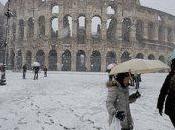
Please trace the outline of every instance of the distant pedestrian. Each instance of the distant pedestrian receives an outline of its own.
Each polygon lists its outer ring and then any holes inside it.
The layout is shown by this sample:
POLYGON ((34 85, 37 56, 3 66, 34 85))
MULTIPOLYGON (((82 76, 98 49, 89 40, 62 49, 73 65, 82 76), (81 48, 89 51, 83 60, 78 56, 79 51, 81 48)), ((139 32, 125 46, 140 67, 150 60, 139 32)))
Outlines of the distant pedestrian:
POLYGON ((33 67, 34 73, 34 80, 38 79, 36 80, 38 80, 39 67, 40 66, 35 66, 33 67))
POLYGON ((43 70, 44 72, 44 77, 47 77, 47 70, 48 70, 46 66, 45 66, 43 70))
POLYGON ((23 68, 23 79, 26 79, 27 65, 25 63, 22 68, 23 68))
POLYGON ((171 65, 171 70, 167 76, 161 89, 160 94, 158 100, 157 107, 159 111, 159 114, 162 116, 164 104, 165 101, 165 114, 168 115, 175 128, 175 59, 173 59, 171 65), (166 102, 165 100, 166 98, 166 102))

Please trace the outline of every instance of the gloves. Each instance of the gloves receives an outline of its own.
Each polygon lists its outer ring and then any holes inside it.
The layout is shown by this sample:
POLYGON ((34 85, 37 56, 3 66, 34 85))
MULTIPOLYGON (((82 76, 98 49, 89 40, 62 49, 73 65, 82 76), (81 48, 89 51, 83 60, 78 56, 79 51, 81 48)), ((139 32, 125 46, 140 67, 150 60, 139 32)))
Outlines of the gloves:
POLYGON ((142 97, 141 96, 141 95, 138 90, 135 94, 136 98, 142 97))
POLYGON ((118 111, 115 115, 115 117, 121 121, 123 121, 125 118, 125 112, 123 111, 118 111))

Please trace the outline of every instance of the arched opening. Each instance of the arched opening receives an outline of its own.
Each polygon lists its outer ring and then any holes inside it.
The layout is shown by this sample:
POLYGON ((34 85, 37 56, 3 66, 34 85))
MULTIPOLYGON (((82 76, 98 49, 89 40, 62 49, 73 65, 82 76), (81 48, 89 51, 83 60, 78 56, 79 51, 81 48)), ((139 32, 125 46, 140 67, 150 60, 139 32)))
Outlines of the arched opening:
POLYGON ((32 65, 31 67, 32 61, 32 55, 31 51, 27 51, 26 56, 26 64, 28 68, 28 69, 32 69, 32 65))
POLYGON ((51 50, 49 53, 49 58, 48 56, 49 62, 49 64, 48 69, 52 71, 56 71, 57 69, 57 54, 56 50, 51 50))
POLYGON ((20 41, 24 39, 24 20, 20 19, 19 22, 19 39, 20 41))
POLYGON ((52 8, 52 14, 59 14, 59 6, 58 5, 54 5, 52 8))
POLYGON ((69 50, 65 50, 65 51, 62 55, 62 71, 71 71, 71 52, 69 50))
POLYGON ((141 20, 137 20, 136 25, 136 38, 139 42, 143 40, 144 28, 143 24, 144 26, 144 24, 141 20))
POLYGON ((148 39, 153 40, 154 38, 154 34, 155 30, 154 23, 153 22, 149 22, 148 25, 148 39))
POLYGON ((122 25, 122 36, 123 34, 122 38, 123 36, 123 41, 126 42, 130 42, 130 33, 131 23, 131 19, 129 18, 124 18, 122 25))
POLYGON ((15 63, 14 58, 15 60, 15 54, 13 50, 11 50, 10 53, 10 60, 9 58, 10 65, 9 66, 12 71, 14 68, 15 63))
POLYGON ((17 61, 16 62, 16 66, 17 70, 23 69, 22 68, 22 54, 21 50, 18 50, 16 59, 17 61))
POLYGON ((112 6, 108 6, 107 8, 107 12, 106 13, 110 15, 114 15, 115 13, 114 7, 113 9, 112 6))
POLYGON ((68 15, 67 15, 63 17, 63 35, 62 33, 63 36, 62 37, 67 39, 68 38, 72 37, 72 17, 68 15))
POLYGON ((102 22, 100 17, 98 16, 94 16, 92 19, 91 30, 92 34, 92 38, 95 40, 98 40, 98 42, 101 38, 101 26, 102 22))
POLYGON ((159 55, 159 60, 165 63, 165 58, 162 54, 160 57, 159 55))
POLYGON ((58 34, 58 18, 54 17, 51 19, 51 34, 52 44, 55 44, 57 42, 58 34))
POLYGON ((148 57, 149 60, 155 60, 155 56, 152 54, 151 53, 148 57))
POLYGON ((40 16, 38 21, 39 27, 39 35, 41 36, 45 35, 45 17, 44 16, 40 16))
POLYGON ((158 36, 159 41, 163 42, 164 40, 165 42, 165 26, 164 28, 161 24, 159 27, 159 31, 158 36))
POLYGON ((85 16, 80 16, 79 18, 78 16, 77 30, 77 38, 78 44, 85 44, 86 42, 86 20, 85 16))
POLYGON ((136 56, 137 59, 144 59, 144 55, 142 53, 138 53, 136 56))
POLYGON ((39 62, 42 69, 44 67, 45 63, 45 54, 43 50, 39 50, 36 54, 36 62, 39 62))
POLYGON ((126 51, 124 52, 123 53, 121 57, 121 62, 123 62, 127 61, 131 59, 130 54, 126 51))
POLYGON ((109 64, 116 63, 117 62, 116 55, 116 53, 112 51, 108 51, 110 52, 107 52, 106 59, 106 68, 109 64))
POLYGON ((28 27, 28 31, 27 36, 28 38, 32 38, 34 35, 34 17, 33 19, 32 17, 28 19, 27 23, 28 27))
POLYGON ((84 51, 83 50, 79 50, 77 53, 77 54, 76 58, 77 56, 76 61, 76 70, 79 71, 86 71, 86 56, 84 51))
POLYGON ((107 40, 111 42, 117 41, 116 40, 116 32, 117 24, 117 20, 116 19, 112 17, 112 18, 107 20, 107 40))
POLYGON ((100 72, 101 70, 101 55, 99 51, 93 51, 90 59, 91 65, 91 71, 94 72, 100 72))

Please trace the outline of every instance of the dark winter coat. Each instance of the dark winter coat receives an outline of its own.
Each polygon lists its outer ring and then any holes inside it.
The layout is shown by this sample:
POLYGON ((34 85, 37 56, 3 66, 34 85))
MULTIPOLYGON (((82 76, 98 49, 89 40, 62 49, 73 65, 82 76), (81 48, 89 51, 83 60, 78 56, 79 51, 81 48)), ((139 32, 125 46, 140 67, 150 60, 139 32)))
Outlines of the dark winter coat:
POLYGON ((39 71, 39 67, 35 67, 33 68, 35 73, 38 73, 39 71))
POLYGON ((109 126, 112 122, 112 118, 113 120, 114 114, 118 111, 124 111, 126 115, 125 119, 123 120, 125 121, 121 121, 121 124, 122 128, 128 129, 132 129, 133 127, 133 123, 131 115, 130 108, 129 104, 135 102, 136 100, 133 95, 129 96, 129 89, 127 88, 122 88, 119 82, 115 81, 116 82, 110 81, 107 84, 108 90, 108 94, 107 98, 106 105, 109 115, 109 126))
POLYGON ((27 70, 27 66, 25 64, 23 67, 23 72, 26 72, 27 70))
POLYGON ((157 107, 159 110, 163 110, 164 103, 165 101, 165 114, 170 115, 175 115, 175 73, 170 73, 166 78, 164 83, 161 89, 160 94, 158 100, 157 107), (166 98, 166 102, 165 100, 166 98))

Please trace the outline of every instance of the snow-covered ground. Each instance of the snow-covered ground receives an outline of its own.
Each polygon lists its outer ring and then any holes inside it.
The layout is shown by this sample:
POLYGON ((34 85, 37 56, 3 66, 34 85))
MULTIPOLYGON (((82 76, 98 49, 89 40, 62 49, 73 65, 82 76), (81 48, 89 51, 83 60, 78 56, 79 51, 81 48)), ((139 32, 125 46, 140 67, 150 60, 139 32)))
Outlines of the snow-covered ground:
MULTIPOLYGON (((8 72, 7 77, 8 81, 8 86, 0 86, 0 130, 107 130, 108 123, 107 125, 108 116, 105 104, 107 93, 107 88, 104 86, 108 78, 106 74, 102 73, 93 73, 53 72, 49 72, 47 79, 43 77, 43 73, 40 74, 39 80, 35 81, 31 79, 33 78, 33 73, 28 73, 26 81, 22 79, 22 74, 18 73, 8 72)), ((147 74, 142 76, 142 80, 140 92, 141 92, 142 96, 137 102, 131 105, 133 119, 135 123, 135 130, 172 130, 174 129, 167 116, 162 117, 158 115, 158 111, 156 109, 157 98, 162 84, 166 75, 167 74, 147 74)), ((131 92, 135 92, 134 88, 131 88, 131 92)))

